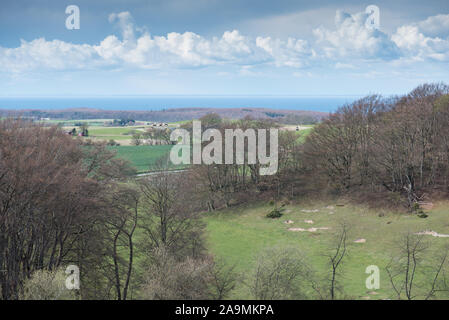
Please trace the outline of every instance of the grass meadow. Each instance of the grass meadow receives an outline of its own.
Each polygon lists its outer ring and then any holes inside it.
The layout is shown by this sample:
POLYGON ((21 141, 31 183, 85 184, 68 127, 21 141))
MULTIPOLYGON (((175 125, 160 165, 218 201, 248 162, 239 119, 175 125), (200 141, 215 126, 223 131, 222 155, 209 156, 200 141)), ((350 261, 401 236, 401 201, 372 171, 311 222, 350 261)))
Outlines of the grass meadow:
MULTIPOLYGON (((447 218, 449 214, 448 203, 440 203, 428 212, 428 217, 424 219, 417 216, 394 212, 382 211, 351 205, 337 206, 338 202, 330 201, 285 206, 284 216, 275 220, 265 217, 274 207, 268 204, 249 205, 245 207, 227 209, 211 213, 205 213, 204 218, 207 224, 207 243, 214 256, 230 264, 235 264, 238 271, 246 276, 254 269, 257 254, 267 247, 273 246, 298 248, 304 254, 309 265, 320 277, 330 272, 327 255, 334 244, 336 231, 343 220, 351 225, 348 240, 348 255, 343 264, 342 284, 346 295, 354 299, 382 299, 395 298, 385 267, 390 262, 392 255, 397 255, 400 238, 407 232, 435 231, 441 234, 449 234, 449 225, 447 218), (380 290, 367 290, 365 283, 366 279, 369 275, 365 273, 366 267, 373 264, 380 268, 380 290), (308 228, 326 227, 330 229, 311 232, 288 231, 289 228, 308 228), (365 238, 365 243, 353 242, 365 238), (314 223, 306 223, 305 220, 312 220, 314 223), (285 224, 289 220, 294 222, 290 224, 285 224)), ((449 238, 425 235, 423 239, 431 244, 428 260, 438 253, 438 249, 449 244, 449 238)), ((231 299, 247 299, 251 298, 248 288, 241 281, 232 295, 231 299)), ((428 284, 433 279, 427 279, 428 284)))
POLYGON ((151 170, 151 167, 155 164, 157 160, 165 156, 170 152, 172 145, 157 145, 151 146, 142 145, 138 146, 109 146, 108 149, 116 151, 118 157, 127 160, 136 168, 138 173, 146 172, 151 170))

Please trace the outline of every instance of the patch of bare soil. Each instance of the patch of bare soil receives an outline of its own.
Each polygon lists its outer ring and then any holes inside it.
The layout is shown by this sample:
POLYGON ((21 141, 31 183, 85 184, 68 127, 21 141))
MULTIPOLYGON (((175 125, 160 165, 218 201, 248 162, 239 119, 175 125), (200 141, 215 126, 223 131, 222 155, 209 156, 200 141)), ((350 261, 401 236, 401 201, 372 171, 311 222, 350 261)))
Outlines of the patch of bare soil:
POLYGON ((449 237, 449 234, 440 234, 434 231, 430 230, 427 230, 420 232, 414 234, 418 235, 430 235, 434 237, 449 237))
POLYGON ((308 231, 306 232, 315 232, 319 230, 326 230, 331 229, 328 227, 312 227, 307 229, 301 228, 290 228, 287 230, 291 231, 302 232, 308 231))

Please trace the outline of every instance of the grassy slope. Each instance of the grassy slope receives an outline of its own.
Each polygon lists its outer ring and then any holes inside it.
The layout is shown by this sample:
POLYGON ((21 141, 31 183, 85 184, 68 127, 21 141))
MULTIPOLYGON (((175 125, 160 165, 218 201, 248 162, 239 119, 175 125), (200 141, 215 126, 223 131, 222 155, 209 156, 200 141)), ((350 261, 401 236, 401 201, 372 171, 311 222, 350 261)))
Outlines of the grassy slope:
MULTIPOLYGON (((271 211, 271 206, 262 204, 250 206, 244 208, 230 209, 214 213, 206 214, 208 246, 214 255, 230 263, 235 264, 240 272, 248 274, 255 262, 255 255, 265 247, 276 245, 281 246, 294 246, 301 249, 307 256, 309 264, 320 273, 326 272, 326 259, 324 255, 328 250, 339 221, 346 220, 350 222, 352 226, 349 250, 350 254, 344 266, 344 274, 343 283, 346 293, 356 299, 366 298, 368 290, 365 286, 365 279, 369 276, 365 272, 365 268, 370 265, 378 265, 381 271, 381 287, 377 295, 370 295, 371 300, 391 297, 392 292, 387 275, 384 269, 390 258, 398 239, 402 233, 409 230, 413 232, 428 230, 449 234, 448 205, 441 204, 431 211, 428 218, 423 219, 416 216, 385 212, 383 217, 379 217, 379 211, 348 205, 339 208, 333 203, 316 203, 312 205, 288 205, 285 215, 279 219, 268 219, 264 216, 271 211), (297 232, 287 231, 291 227, 329 227, 332 229, 313 232, 297 232), (311 213, 302 212, 303 209, 319 209, 319 212, 311 213), (353 243, 358 238, 365 238, 367 243, 353 243), (313 225, 305 223, 304 219, 310 219, 314 221, 313 225), (296 223, 289 225, 283 222, 290 219, 296 223), (335 206, 334 210, 326 209, 328 205, 335 206)), ((240 284, 234 292, 233 298, 242 299, 250 298, 247 288, 240 284)), ((424 236, 434 244, 434 249, 449 243, 449 238, 436 238, 429 236, 424 236)))

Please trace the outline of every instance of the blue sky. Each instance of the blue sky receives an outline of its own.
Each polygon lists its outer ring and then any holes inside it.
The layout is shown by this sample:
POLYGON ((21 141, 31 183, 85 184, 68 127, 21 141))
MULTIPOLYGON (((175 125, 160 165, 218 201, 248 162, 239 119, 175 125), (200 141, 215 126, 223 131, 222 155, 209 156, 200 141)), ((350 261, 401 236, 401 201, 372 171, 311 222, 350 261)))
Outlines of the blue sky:
POLYGON ((0 96, 67 96, 154 95, 355 95, 372 93, 403 94, 422 82, 449 82, 449 1, 380 1, 374 2, 352 1, 248 0, 159 0, 155 1, 129 0, 62 0, 1 0, 0 8, 0 96), (77 5, 80 10, 80 30, 67 30, 65 24, 67 16, 65 10, 68 5, 77 5), (364 10, 369 5, 376 5, 380 11, 380 24, 378 29, 368 28, 365 23, 369 16, 364 10))

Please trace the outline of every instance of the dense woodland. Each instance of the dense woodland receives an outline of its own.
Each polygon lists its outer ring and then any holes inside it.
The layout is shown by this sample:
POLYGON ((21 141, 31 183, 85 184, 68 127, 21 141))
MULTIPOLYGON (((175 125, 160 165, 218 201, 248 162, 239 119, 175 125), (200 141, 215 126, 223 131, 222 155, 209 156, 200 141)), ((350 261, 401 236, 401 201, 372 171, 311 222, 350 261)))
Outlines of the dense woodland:
MULTIPOLYGON (((432 197, 447 198, 449 189, 449 87, 442 84, 424 84, 405 96, 385 98, 377 95, 368 96, 340 109, 317 125, 303 141, 295 131, 281 131, 279 137, 279 170, 274 176, 259 175, 260 164, 224 165, 196 165, 179 174, 165 172, 146 178, 137 178, 129 164, 117 159, 102 143, 86 146, 57 127, 48 128, 27 121, 4 119, 0 123, 0 297, 8 299, 226 299, 238 280, 245 281, 256 299, 320 298, 331 299, 339 297, 338 272, 345 254, 347 229, 344 224, 336 237, 330 260, 329 276, 318 278, 302 256, 288 249, 263 252, 253 274, 242 280, 233 267, 216 260, 207 252, 204 240, 204 224, 201 219, 202 212, 235 206, 252 201, 272 201, 279 203, 309 196, 345 196, 356 202, 393 206, 405 211, 419 212, 420 202, 432 197), (80 267, 82 288, 69 294, 53 282, 70 263, 80 267)), ((247 117, 238 121, 228 121, 214 113, 200 118, 205 128, 270 128, 278 125, 270 119, 255 119, 247 117)), ((420 249, 420 243, 406 237, 408 254, 420 249)), ((436 280, 426 292, 425 298, 433 297, 438 288, 436 280)), ((167 160, 161 159, 157 169, 164 169, 167 160)), ((437 280, 441 268, 434 272, 437 280)), ((183 127, 190 129, 191 123, 186 123, 183 127)))

